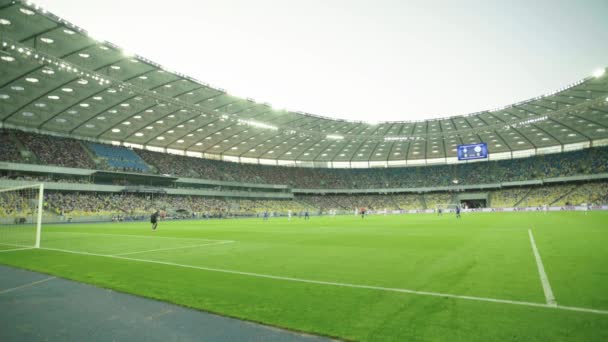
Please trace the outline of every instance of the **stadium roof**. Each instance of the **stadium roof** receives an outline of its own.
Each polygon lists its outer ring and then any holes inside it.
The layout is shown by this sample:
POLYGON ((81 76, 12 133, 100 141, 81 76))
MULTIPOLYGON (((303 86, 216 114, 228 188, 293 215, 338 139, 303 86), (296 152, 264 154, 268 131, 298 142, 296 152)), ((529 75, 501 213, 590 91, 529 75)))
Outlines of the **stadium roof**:
MULTIPOLYGON (((133 56, 109 42, 98 41, 84 30, 34 5, 20 1, 0 0, 0 120, 4 126, 148 148, 187 151, 191 155, 235 161, 326 166, 375 166, 449 162, 456 157, 455 147, 460 144, 487 142, 491 156, 509 157, 602 144, 608 142, 608 75, 604 75, 604 70, 555 92, 505 107, 461 116, 414 122, 383 122, 374 124, 333 119, 299 112, 277 110, 266 104, 232 96, 224 91, 165 68, 141 56, 133 56)), ((437 93, 437 101, 441 101, 441 92, 437 93)))

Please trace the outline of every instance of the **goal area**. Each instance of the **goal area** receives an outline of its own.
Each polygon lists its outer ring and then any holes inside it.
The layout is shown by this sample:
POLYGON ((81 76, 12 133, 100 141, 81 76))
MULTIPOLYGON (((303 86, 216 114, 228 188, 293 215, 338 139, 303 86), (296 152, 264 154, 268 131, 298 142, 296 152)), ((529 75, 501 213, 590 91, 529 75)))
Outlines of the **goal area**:
POLYGON ((44 188, 43 184, 32 185, 8 188, 0 188, 0 251, 27 248, 39 248, 40 244, 43 208, 44 202, 44 188))

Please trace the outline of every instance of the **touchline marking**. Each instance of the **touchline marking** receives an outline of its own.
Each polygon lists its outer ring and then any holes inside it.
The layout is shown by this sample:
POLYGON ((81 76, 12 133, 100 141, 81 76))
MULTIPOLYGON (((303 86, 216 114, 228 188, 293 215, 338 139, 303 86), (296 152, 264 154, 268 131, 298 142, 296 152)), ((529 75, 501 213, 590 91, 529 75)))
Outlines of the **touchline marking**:
POLYGON ((36 281, 29 283, 16 287, 0 291, 0 295, 11 292, 27 287, 33 286, 38 284, 43 283, 56 278, 57 277, 49 277, 38 281, 36 281))
POLYGON ((557 306, 557 303, 551 288, 548 277, 546 273, 542 262, 541 257, 536 246, 534 238, 531 229, 528 229, 531 244, 533 252, 535 257, 538 270, 544 293, 546 299, 547 305, 553 306, 557 306))
POLYGON ((262 278, 304 283, 342 287, 365 289, 392 292, 404 293, 428 296, 460 299, 487 302, 516 305, 564 310, 608 315, 608 310, 604 310, 576 307, 564 306, 530 302, 499 299, 461 295, 450 294, 435 292, 422 291, 366 285, 344 283, 279 276, 233 270, 181 264, 176 263, 143 259, 112 255, 108 255, 59 249, 42 247, 39 249, 82 255, 86 255, 111 258, 132 261, 157 264, 192 269, 215 272, 248 276, 262 278))
POLYGON ((204 244, 177 247, 167 248, 156 249, 141 251, 122 253, 112 255, 115 256, 122 256, 136 254, 151 252, 162 251, 174 250, 192 248, 200 247, 205 246, 219 245, 231 243, 234 243, 234 241, 218 241, 220 242, 215 242, 204 244))

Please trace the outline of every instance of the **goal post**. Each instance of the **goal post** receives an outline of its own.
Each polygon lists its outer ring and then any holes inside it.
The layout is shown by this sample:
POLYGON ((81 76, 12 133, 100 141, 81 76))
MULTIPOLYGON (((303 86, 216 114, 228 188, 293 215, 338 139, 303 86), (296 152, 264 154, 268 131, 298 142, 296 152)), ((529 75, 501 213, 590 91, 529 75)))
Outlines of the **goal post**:
POLYGON ((42 225, 42 219, 44 200, 44 184, 40 182, 39 186, 38 195, 38 201, 36 229, 36 233, 35 248, 40 248, 41 233, 42 225))
POLYGON ((9 249, 28 248, 40 248, 44 203, 44 185, 40 183, 36 184, 16 187, 4 188, 0 188, 0 251, 9 249))

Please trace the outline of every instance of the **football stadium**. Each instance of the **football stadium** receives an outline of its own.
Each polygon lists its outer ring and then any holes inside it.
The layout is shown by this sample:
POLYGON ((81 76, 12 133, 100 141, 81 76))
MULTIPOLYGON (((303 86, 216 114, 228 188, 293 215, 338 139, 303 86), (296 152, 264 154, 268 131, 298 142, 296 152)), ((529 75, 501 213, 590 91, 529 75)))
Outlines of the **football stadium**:
MULTIPOLYGON (((375 112, 365 120, 339 118, 274 107, 269 103, 239 96, 154 62, 155 57, 129 53, 126 48, 102 39, 47 9, 26 1, 0 0, 0 341, 8 341, 452 341, 608 341, 608 75, 602 65, 590 66, 586 74, 531 98, 471 113, 420 119, 403 114, 399 120, 378 120, 375 112)), ((449 90, 438 79, 434 98, 449 90)))

